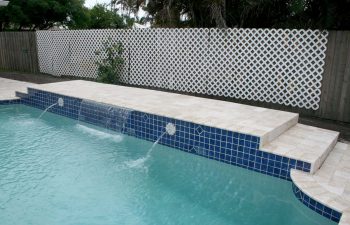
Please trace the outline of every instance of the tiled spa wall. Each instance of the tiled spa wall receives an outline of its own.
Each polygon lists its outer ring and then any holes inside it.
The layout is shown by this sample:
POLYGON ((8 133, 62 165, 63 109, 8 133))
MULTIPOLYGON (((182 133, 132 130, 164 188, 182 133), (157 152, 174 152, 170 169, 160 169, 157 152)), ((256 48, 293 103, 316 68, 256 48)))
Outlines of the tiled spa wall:
POLYGON ((314 211, 315 211, 325 217, 334 221, 338 223, 340 219, 342 214, 318 202, 311 198, 300 190, 294 183, 293 186, 293 191, 295 195, 298 199, 300 201, 308 207, 314 211))
POLYGON ((64 99, 64 107, 55 106, 48 111, 78 120, 79 119, 85 122, 114 130, 118 130, 126 134, 150 141, 155 141, 161 134, 165 132, 165 127, 167 123, 173 123, 176 127, 176 132, 173 136, 165 134, 159 143, 165 145, 187 152, 241 167, 284 179, 290 180, 290 171, 292 167, 309 173, 311 165, 305 162, 287 158, 265 152, 259 150, 260 139, 258 137, 246 134, 238 133, 179 120, 131 110, 127 115, 128 110, 123 111, 119 107, 79 99, 33 89, 28 89, 28 96, 21 96, 21 103, 38 108, 43 109, 57 102, 60 97, 64 99), (125 127, 116 126, 117 122, 122 121, 127 113, 125 127))

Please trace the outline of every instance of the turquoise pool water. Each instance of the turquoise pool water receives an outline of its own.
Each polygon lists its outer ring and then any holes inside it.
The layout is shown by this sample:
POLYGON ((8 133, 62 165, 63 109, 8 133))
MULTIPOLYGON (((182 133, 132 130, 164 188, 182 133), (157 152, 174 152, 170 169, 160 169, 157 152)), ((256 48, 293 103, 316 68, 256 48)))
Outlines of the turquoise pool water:
POLYGON ((105 225, 114 224, 161 225, 173 224, 210 225, 313 225, 320 224, 329 225, 335 223, 310 210, 296 199, 293 195, 290 182, 179 151, 168 147, 157 145, 147 161, 142 160, 153 143, 118 134, 99 128, 79 123, 74 120, 48 113, 41 120, 36 119, 42 111, 29 107, 18 105, 16 106, 0 106, 0 225, 105 225))

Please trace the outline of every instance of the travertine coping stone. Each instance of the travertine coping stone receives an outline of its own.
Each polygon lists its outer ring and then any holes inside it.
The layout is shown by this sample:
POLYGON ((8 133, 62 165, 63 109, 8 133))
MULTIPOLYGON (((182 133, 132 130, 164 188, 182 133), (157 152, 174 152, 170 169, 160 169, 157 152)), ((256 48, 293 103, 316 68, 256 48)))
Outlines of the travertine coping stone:
POLYGON ((28 87, 32 87, 35 88, 39 86, 40 85, 32 84, 34 83, 25 82, 14 80, 4 78, 0 78, 0 101, 3 100, 8 100, 19 99, 16 96, 15 92, 17 91, 26 92, 26 91, 28 87))

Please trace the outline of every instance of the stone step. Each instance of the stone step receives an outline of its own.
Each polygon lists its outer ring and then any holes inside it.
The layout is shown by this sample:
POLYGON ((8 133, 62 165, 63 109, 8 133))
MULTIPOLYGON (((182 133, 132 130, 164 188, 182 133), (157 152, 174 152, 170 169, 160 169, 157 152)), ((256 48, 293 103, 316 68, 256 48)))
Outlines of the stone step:
POLYGON ((322 166, 314 175, 296 170, 291 170, 291 178, 295 186, 296 186, 306 195, 313 200, 342 214, 339 225, 350 225, 350 145, 338 142, 335 147, 328 156, 322 166))
POLYGON ((23 92, 15 91, 15 96, 20 98, 24 98, 28 96, 28 93, 27 92, 23 92))
POLYGON ((334 147, 337 141, 339 134, 338 132, 305 125, 297 124, 282 134, 273 141, 262 146, 262 150, 267 152, 297 160, 310 163, 311 164, 310 173, 315 173, 322 164, 330 152, 334 147))
POLYGON ((25 82, 14 80, 4 78, 0 78, 0 84, 1 82, 0 91, 0 101, 3 100, 11 100, 18 99, 15 92, 17 91, 25 93, 26 92, 28 87, 37 87, 38 85, 26 82, 25 82))

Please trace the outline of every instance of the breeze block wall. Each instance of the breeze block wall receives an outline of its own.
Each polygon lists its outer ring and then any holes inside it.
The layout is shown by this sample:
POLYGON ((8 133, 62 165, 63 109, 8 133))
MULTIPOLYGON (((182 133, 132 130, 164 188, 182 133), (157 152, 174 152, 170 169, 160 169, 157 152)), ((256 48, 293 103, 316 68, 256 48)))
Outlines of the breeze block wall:
POLYGON ((236 98, 241 99, 275 103, 288 106, 315 110, 319 108, 321 85, 326 55, 327 31, 313 30, 267 29, 138 29, 126 30, 75 30, 53 31, 36 31, 39 64, 41 72, 58 76, 65 75, 86 78, 97 78, 97 62, 106 56, 102 54, 96 56, 95 51, 101 51, 102 43, 110 38, 115 42, 122 42, 124 49, 124 67, 121 81, 127 84, 153 87, 185 92, 236 98))

